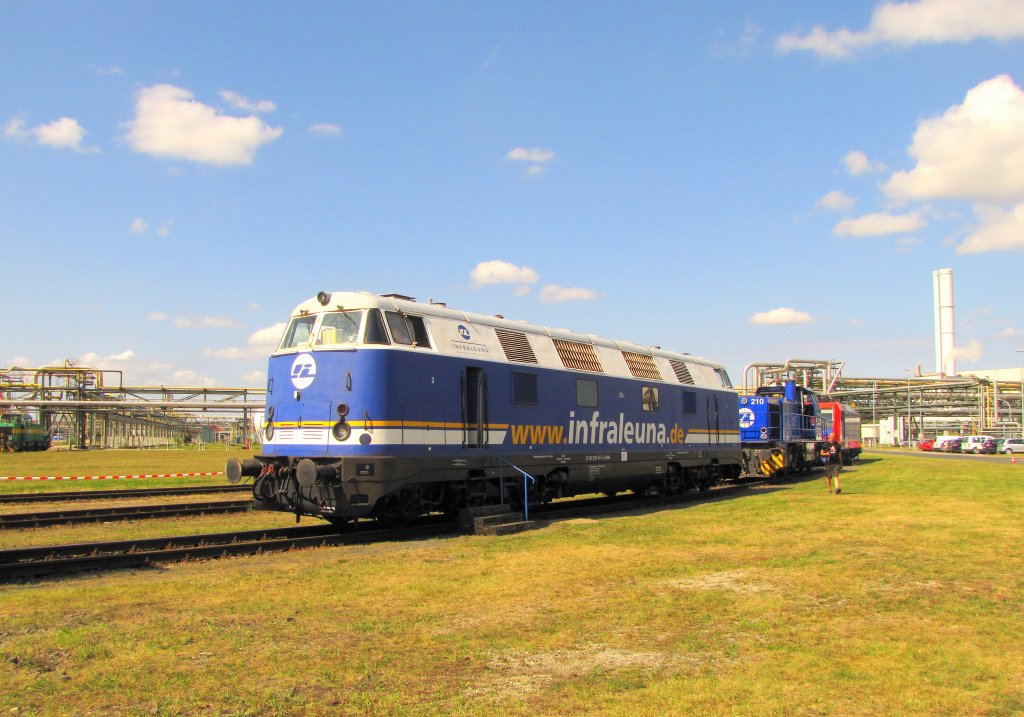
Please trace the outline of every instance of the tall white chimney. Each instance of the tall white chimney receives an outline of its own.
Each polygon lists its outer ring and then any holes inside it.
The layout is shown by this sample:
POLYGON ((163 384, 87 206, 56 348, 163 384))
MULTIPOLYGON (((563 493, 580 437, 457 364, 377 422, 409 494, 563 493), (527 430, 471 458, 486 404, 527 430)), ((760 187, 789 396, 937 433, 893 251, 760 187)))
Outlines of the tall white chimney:
POLYGON ((954 316, 953 283, 952 269, 948 268, 933 271, 936 373, 946 376, 956 375, 956 371, 954 351, 955 341, 954 316))

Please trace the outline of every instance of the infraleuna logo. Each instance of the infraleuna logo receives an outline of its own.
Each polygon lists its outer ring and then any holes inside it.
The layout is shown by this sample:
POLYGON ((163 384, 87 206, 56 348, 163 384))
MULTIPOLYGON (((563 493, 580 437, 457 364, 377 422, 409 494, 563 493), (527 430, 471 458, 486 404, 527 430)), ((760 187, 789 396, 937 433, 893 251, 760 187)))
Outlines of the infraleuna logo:
POLYGON ((291 380, 295 388, 299 390, 307 388, 315 379, 317 367, 314 357, 311 354, 303 353, 296 356, 291 367, 291 380))

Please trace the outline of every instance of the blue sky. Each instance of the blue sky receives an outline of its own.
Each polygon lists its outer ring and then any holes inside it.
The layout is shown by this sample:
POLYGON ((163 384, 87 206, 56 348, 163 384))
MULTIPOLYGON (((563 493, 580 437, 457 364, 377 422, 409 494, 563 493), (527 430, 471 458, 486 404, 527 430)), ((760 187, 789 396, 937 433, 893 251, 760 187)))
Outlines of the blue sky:
POLYGON ((293 307, 321 289, 395 292, 460 308, 699 354, 724 362, 738 382, 746 364, 791 358, 843 360, 850 376, 902 376, 908 366, 933 371, 932 271, 954 269, 959 370, 1018 366, 1024 341, 1021 289, 1024 249, 1024 6, 1019 0, 922 0, 902 3, 738 2, 88 3, 10 0, 0 7, 0 260, 4 279, 0 366, 41 366, 66 359, 122 371, 128 384, 263 386, 266 355, 293 307))

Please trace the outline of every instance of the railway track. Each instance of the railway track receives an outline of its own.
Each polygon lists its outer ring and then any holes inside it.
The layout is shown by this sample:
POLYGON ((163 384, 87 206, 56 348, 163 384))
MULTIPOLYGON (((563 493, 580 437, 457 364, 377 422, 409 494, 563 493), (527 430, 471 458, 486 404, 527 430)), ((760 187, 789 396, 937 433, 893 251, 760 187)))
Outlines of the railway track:
POLYGON ((185 536, 0 550, 0 582, 38 577, 62 575, 86 571, 145 567, 188 560, 217 558, 336 545, 353 545, 373 542, 420 539, 450 533, 455 529, 451 523, 433 519, 408 528, 398 529, 383 529, 369 522, 349 526, 342 532, 328 523, 311 526, 185 536))
POLYGON ((225 485, 219 486, 209 486, 108 490, 85 490, 54 492, 20 493, 0 494, 0 504, 40 502, 56 502, 98 499, 129 499, 141 497, 154 497, 163 496, 217 494, 221 493, 251 491, 251 485, 240 484, 236 485, 225 485))
POLYGON ((10 514, 0 514, 0 530, 30 528, 91 522, 108 522, 112 521, 230 513, 244 512, 252 509, 252 499, 227 501, 207 501, 201 502, 96 508, 76 510, 66 510, 10 514))
MULTIPOLYGON (((372 521, 357 522, 340 529, 330 524, 224 533, 0 550, 0 582, 30 578, 62 575, 86 571, 144 567, 196 559, 207 559, 318 547, 428 538, 458 532, 457 526, 442 516, 428 516, 407 529, 382 528, 372 521)), ((691 502, 720 499, 764 485, 763 481, 718 486, 705 492, 689 491, 681 494, 662 496, 622 496, 618 498, 594 498, 544 506, 530 510, 531 521, 542 523, 617 512, 628 512, 691 502)))

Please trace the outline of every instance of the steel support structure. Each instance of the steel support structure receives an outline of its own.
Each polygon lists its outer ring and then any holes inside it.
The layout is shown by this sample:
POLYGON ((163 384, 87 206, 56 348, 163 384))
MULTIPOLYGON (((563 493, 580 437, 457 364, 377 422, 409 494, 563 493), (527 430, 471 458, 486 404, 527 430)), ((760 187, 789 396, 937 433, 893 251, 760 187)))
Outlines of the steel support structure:
POLYGON ((152 447, 169 445, 203 435, 212 436, 214 423, 221 434, 243 443, 251 439, 253 417, 262 413, 265 397, 264 389, 212 387, 125 386, 120 372, 78 366, 67 360, 63 366, 0 369, 0 411, 28 412, 43 424, 51 435, 64 438, 71 447, 152 447))

